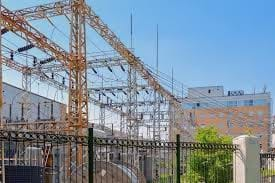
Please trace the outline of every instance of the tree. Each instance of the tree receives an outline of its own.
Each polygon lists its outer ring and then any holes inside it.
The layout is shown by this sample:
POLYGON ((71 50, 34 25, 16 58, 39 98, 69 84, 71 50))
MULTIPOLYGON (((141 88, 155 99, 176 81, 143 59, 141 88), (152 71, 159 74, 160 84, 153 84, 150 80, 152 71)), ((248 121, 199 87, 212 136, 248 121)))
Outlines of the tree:
POLYGON ((201 128, 197 129, 195 140, 199 143, 210 143, 205 147, 209 146, 209 148, 196 150, 192 151, 187 154, 186 159, 187 164, 184 176, 182 182, 187 182, 198 183, 202 182, 209 183, 225 183, 232 182, 232 161, 233 155, 232 151, 224 149, 217 149, 211 148, 211 144, 215 143, 216 144, 232 144, 232 138, 228 136, 223 135, 219 135, 218 131, 215 127, 211 126, 209 127, 201 128))

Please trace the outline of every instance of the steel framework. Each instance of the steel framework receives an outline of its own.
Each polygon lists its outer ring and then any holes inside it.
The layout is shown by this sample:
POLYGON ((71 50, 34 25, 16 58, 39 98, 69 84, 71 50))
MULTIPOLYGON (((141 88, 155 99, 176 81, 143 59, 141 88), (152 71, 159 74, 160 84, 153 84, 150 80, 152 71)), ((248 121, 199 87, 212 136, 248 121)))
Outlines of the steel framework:
MULTIPOLYGON (((85 2, 84 0, 63 0, 56 2, 32 7, 14 11, 10 11, 6 7, 2 6, 0 25, 4 28, 22 38, 58 62, 47 64, 38 64, 34 66, 27 66, 4 55, 2 56, 3 64, 20 72, 27 76, 37 77, 42 81, 56 88, 63 90, 67 90, 69 94, 67 120, 60 122, 65 131, 76 134, 84 134, 88 126, 88 102, 101 106, 102 123, 105 123, 106 114, 105 109, 119 114, 121 118, 120 126, 126 126, 129 135, 133 138, 139 138, 139 126, 146 126, 156 120, 169 123, 170 128, 175 127, 176 121, 183 120, 182 116, 177 119, 170 117, 162 120, 160 111, 166 111, 169 117, 171 108, 177 111, 177 113, 183 113, 180 103, 175 95, 167 88, 163 86, 153 72, 129 49, 125 46, 115 34, 85 2), (67 51, 57 44, 31 25, 31 21, 40 20, 44 19, 49 20, 54 17, 64 15, 70 21, 70 37, 69 50, 67 51), (108 69, 111 73, 115 67, 120 67, 123 72, 128 68, 128 75, 124 85, 117 83, 111 85, 106 83, 102 87, 93 86, 88 88, 88 70, 92 70, 96 76, 99 69, 108 69), (86 35, 86 24, 98 33, 119 55, 103 56, 88 58, 86 44, 87 40, 86 35), (68 82, 64 82, 65 76, 62 83, 54 77, 61 77, 61 72, 68 75, 68 82), (147 99, 143 99, 146 94, 154 100, 147 99), (47 76, 52 72, 52 77, 47 76), (156 97, 151 97, 152 93, 156 97)), ((158 129, 154 131, 160 139, 160 126, 169 127, 166 125, 159 125, 158 129)), ((32 124, 22 124, 20 125, 11 124, 23 129, 32 124)), ((34 129, 36 125, 32 125, 31 129, 34 129)))

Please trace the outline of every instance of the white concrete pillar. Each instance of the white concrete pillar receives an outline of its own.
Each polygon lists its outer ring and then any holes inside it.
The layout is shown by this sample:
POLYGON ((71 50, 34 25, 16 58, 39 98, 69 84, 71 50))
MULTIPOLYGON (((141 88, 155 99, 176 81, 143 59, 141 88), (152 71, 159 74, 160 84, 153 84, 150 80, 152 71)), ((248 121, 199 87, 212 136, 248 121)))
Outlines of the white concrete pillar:
POLYGON ((239 150, 236 151, 236 154, 233 155, 233 171, 234 171, 233 175, 234 183, 259 183, 260 181, 260 147, 258 142, 258 138, 254 136, 244 135, 243 135, 233 139, 233 144, 234 144, 238 145, 239 150))

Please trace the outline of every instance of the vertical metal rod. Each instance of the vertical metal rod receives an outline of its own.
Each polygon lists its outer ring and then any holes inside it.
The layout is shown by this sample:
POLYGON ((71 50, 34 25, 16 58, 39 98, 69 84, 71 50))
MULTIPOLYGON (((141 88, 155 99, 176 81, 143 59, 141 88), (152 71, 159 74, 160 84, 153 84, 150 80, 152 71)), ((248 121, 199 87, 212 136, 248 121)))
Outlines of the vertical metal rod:
MULTIPOLYGON (((127 100, 127 111, 128 115, 127 120, 127 131, 129 137, 130 135, 130 139, 135 138, 133 139, 138 139, 139 135, 139 128, 137 120, 137 78, 135 69, 128 66, 128 92, 129 94, 127 100)), ((130 19, 130 48, 133 53, 133 17, 131 12, 130 19)))
POLYGON ((40 103, 39 101, 38 106, 37 111, 38 109, 37 113, 38 111, 37 119, 40 120, 40 103))
POLYGON ((53 113, 54 109, 52 108, 54 108, 53 104, 53 100, 51 103, 51 110, 50 113, 51 111, 50 117, 52 121, 54 118, 53 113))
POLYGON ((181 135, 177 134, 176 139, 176 182, 179 183, 180 183, 180 136, 181 135))
POLYGON ((184 85, 182 83, 182 100, 184 96, 184 85))
POLYGON ((110 125, 112 125, 111 127, 111 131, 113 137, 114 135, 113 123, 110 125))
POLYGON ((93 183, 93 168, 94 170, 93 166, 94 164, 93 160, 94 162, 93 147, 93 128, 89 128, 88 133, 88 158, 89 160, 88 165, 89 177, 88 175, 89 183, 93 183))
MULTIPOLYGON (((2 79, 3 81, 2 76, 2 33, 1 35, 2 26, 0 26, 0 92, 1 90, 0 95, 0 118, 1 128, 3 127, 2 124, 3 126, 2 122, 3 124, 2 117, 2 109, 4 101, 3 100, 3 84, 2 79)), ((2 13, 1 15, 2 9, 2 0, 0 0, 0 21, 2 18, 2 13)))
POLYGON ((9 113, 9 120, 11 123, 12 119, 12 104, 8 105, 10 106, 9 113))
POLYGON ((2 182, 5 183, 5 147, 4 149, 5 143, 3 139, 1 145, 2 146, 1 149, 2 165, 2 169, 1 167, 2 175, 2 182))
POLYGON ((174 94, 174 71, 172 67, 172 86, 171 84, 172 88, 172 94, 174 94))
MULTIPOLYGON (((124 129, 123 127, 123 123, 124 123, 122 114, 120 114, 120 133, 121 137, 124 129)), ((121 109, 122 111, 122 108, 121 109)))
MULTIPOLYGON (((159 93, 158 92, 157 99, 157 103, 158 119, 158 140, 161 140, 161 132, 160 125, 161 127, 160 116, 160 99, 161 101, 160 97, 161 97, 159 93)), ((159 81, 159 33, 158 24, 157 26, 157 59, 156 57, 157 61, 157 78, 159 81)))
POLYGON ((24 121, 24 103, 22 101, 21 108, 21 120, 24 121))
POLYGON ((159 38, 158 29, 158 25, 157 23, 157 27, 156 40, 157 38, 156 42, 157 40, 156 45, 156 62, 157 76, 158 78, 159 72, 159 61, 158 63, 159 59, 158 60, 159 56, 159 38))
POLYGON ((132 14, 131 12, 130 21, 130 47, 132 50, 133 46, 133 19, 132 14))

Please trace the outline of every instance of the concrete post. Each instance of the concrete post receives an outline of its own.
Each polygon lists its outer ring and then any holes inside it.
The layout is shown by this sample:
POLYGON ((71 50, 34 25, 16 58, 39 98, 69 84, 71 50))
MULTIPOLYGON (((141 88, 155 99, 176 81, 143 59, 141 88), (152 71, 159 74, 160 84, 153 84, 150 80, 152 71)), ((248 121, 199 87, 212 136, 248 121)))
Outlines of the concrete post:
POLYGON ((258 138, 254 136, 244 135, 243 135, 233 139, 233 144, 234 144, 238 145, 239 150, 236 151, 236 154, 233 155, 233 175, 234 183, 259 183, 260 181, 260 147, 258 142, 258 138))

